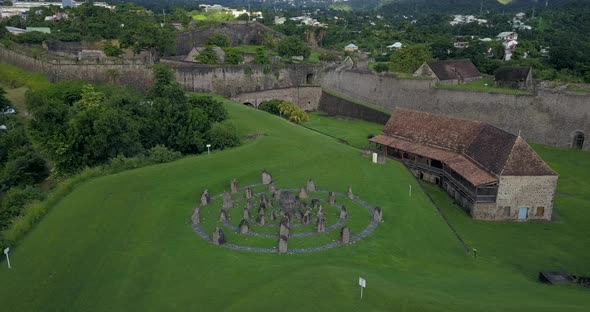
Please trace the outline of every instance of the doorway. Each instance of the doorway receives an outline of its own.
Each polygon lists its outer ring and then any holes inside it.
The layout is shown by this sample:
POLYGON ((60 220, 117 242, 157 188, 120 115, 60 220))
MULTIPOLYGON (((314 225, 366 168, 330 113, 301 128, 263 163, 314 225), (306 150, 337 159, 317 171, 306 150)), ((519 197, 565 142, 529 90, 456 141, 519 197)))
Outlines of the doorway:
POLYGON ((526 220, 528 216, 528 208, 524 207, 523 208, 519 208, 518 219, 519 220, 526 220))

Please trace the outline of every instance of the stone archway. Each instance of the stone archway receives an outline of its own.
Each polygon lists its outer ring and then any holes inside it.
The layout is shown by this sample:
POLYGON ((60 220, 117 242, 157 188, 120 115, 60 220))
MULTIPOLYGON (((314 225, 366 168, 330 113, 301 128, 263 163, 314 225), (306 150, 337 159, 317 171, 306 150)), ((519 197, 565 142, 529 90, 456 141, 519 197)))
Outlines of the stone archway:
POLYGON ((306 84, 314 84, 315 82, 315 74, 311 73, 308 73, 306 76, 306 84))
POLYGON ((244 102, 243 104, 250 107, 255 108, 255 105, 253 103, 249 102, 244 102))

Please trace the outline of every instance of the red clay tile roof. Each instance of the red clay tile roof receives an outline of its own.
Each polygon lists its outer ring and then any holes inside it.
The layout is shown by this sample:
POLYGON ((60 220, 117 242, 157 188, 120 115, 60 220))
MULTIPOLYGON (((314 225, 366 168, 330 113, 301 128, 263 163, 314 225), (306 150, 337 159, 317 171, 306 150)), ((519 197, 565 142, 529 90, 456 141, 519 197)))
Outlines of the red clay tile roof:
POLYGON ((466 159, 464 156, 458 155, 453 158, 446 161, 445 165, 449 167, 468 181, 473 185, 477 187, 483 185, 489 184, 497 182, 497 178, 487 172, 479 167, 470 160, 466 159))
POLYGON ((482 123, 475 121, 455 118, 405 109, 396 108, 386 125, 383 131, 384 135, 401 137, 413 142, 448 149, 454 152, 462 152, 471 142, 480 130, 482 123))
POLYGON ((473 63, 468 59, 461 59, 459 60, 455 60, 435 61, 427 62, 427 64, 431 69, 439 80, 444 81, 444 80, 467 79, 472 78, 483 77, 479 71, 473 63))
POLYGON ((396 108, 393 112, 382 133, 369 141, 399 149, 422 156, 442 161, 446 163, 450 161, 453 169, 475 185, 489 181, 490 177, 506 175, 515 176, 533 176, 556 175, 554 171, 534 152, 522 138, 482 122, 405 109, 396 108))

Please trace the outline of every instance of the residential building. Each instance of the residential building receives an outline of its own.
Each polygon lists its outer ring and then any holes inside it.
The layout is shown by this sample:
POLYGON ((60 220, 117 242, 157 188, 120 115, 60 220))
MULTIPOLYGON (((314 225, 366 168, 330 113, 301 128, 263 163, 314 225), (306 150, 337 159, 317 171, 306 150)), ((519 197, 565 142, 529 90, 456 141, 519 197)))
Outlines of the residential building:
POLYGON ((467 59, 461 59, 459 60, 431 61, 425 63, 413 74, 414 76, 429 77, 436 79, 438 83, 445 84, 462 84, 478 80, 482 78, 482 75, 472 62, 467 59))

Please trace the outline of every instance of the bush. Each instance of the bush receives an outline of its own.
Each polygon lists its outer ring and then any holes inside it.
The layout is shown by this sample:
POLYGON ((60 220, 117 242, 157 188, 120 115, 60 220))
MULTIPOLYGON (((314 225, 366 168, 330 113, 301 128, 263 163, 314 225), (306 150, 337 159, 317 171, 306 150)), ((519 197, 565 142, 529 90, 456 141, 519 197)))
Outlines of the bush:
POLYGON ((228 36, 222 33, 213 33, 208 39, 207 45, 209 45, 221 47, 229 47, 230 45, 230 41, 228 36))
POLYGON ((259 106, 259 109, 268 112, 272 114, 279 115, 288 119, 293 122, 298 123, 304 122, 309 120, 307 113, 294 104, 289 102, 278 100, 270 100, 262 102, 259 106))
POLYGON ((161 145, 157 145, 149 150, 147 159, 149 163, 162 163, 171 162, 180 159, 183 155, 179 152, 167 149, 166 147, 161 145))
POLYGON ((284 57, 303 56, 304 58, 308 58, 311 52, 311 49, 303 41, 296 37, 290 36, 292 37, 287 37, 281 40, 278 45, 277 50, 279 54, 284 57))
POLYGON ((272 114, 279 115, 280 111, 279 106, 283 101, 277 100, 271 100, 267 101, 264 101, 260 104, 258 108, 261 110, 265 111, 272 114))
POLYGON ((194 108, 199 108, 203 110, 207 114, 208 118, 211 123, 220 122, 227 118, 227 111, 221 102, 208 95, 189 95, 188 100, 189 104, 194 108))
POLYGON ((373 68, 377 73, 380 73, 385 72, 389 70, 389 65, 386 63, 376 63, 373 68))
POLYGON ((234 147, 240 145, 240 139, 235 128, 231 124, 227 123, 217 123, 212 126, 212 128, 208 131, 207 136, 208 142, 211 144, 213 149, 218 149, 222 150, 227 148, 234 147))
POLYGON ((0 205, 0 229, 6 228, 10 223, 12 219, 21 215, 25 206, 31 202, 35 200, 41 200, 43 197, 43 193, 39 189, 29 186, 25 188, 13 188, 8 191, 5 196, 0 205))
POLYGON ((226 48, 224 49, 225 55, 225 64, 236 65, 240 64, 244 62, 244 58, 239 50, 235 48, 226 48))

